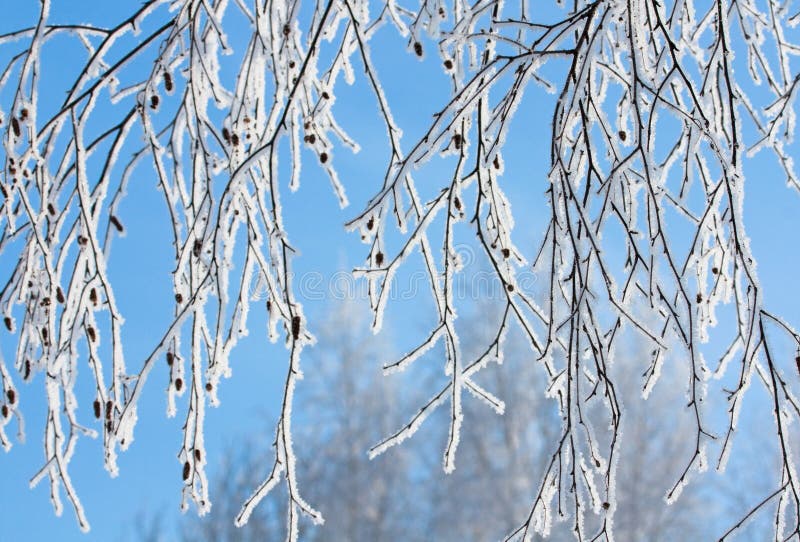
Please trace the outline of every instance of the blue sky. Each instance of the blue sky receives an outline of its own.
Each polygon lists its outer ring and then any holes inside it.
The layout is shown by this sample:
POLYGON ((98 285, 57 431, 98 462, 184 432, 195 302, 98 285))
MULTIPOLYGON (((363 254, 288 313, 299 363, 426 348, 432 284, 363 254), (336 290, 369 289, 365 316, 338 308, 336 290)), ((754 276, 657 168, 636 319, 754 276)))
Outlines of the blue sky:
MULTIPOLYGON (((61 540, 121 540, 136 522, 138 513, 163 510, 166 517, 179 513, 181 478, 177 453, 180 447, 183 400, 177 418, 165 418, 167 374, 164 363, 151 376, 140 403, 135 444, 119 456, 120 475, 112 480, 103 469, 101 443, 81 438, 71 466, 72 476, 92 524, 91 534, 80 534, 69 506, 61 517, 56 519, 49 504, 47 483, 28 491, 28 479, 42 464, 42 379, 19 388, 20 400, 26 403, 26 443, 16 443, 10 453, 0 455, 0 510, 0 541, 45 540, 57 534, 61 540)), ((361 145, 361 152, 353 156, 341 148, 333 155, 352 205, 341 211, 313 155, 306 153, 301 188, 292 195, 284 185, 284 213, 293 244, 300 250, 292 265, 296 278, 321 274, 323 286, 334 273, 360 266, 367 252, 356 234, 345 233, 343 223, 354 217, 379 186, 388 156, 381 122, 362 80, 351 88, 340 87, 335 108, 339 119, 361 145)), ((141 172, 120 212, 128 234, 114 242, 110 271, 126 322, 123 329, 128 365, 134 367, 147 356, 170 318, 172 296, 166 211, 153 179, 141 172)), ((773 160, 758 156, 747 168, 746 220, 768 307, 800 323, 800 289, 795 286, 799 262, 796 235, 800 225, 796 195, 787 189, 773 160)), ((263 314, 253 313, 250 336, 240 342, 232 357, 233 378, 222 383, 220 408, 207 410, 206 439, 212 479, 214 458, 244 435, 256 431, 271 442, 286 366, 286 353, 281 343, 271 346, 258 331, 264 329, 263 314)), ((549 133, 553 96, 532 87, 512 126, 506 161, 505 189, 516 213, 515 242, 529 251, 541 237, 549 214, 544 196, 549 159, 549 133)), ((448 93, 448 83, 432 54, 422 63, 407 52, 405 42, 388 25, 371 46, 395 117, 404 131, 404 145, 413 143, 448 93)), ((399 300, 389 306, 385 325, 403 348, 413 346, 433 325, 432 302, 425 296, 399 300)), ((92 22, 109 25, 122 18, 141 3, 76 0, 55 3, 51 22, 92 22)), ((0 33, 31 23, 35 16, 36 2, 14 3, 0 23, 0 33)), ((67 78, 75 65, 74 50, 65 47, 46 52, 53 70, 67 78)), ((325 296, 308 295, 303 301, 311 325, 331 307, 325 296)), ((439 186, 437 176, 450 174, 446 164, 434 163, 419 173, 419 185, 439 186)), ((3 333, 0 345, 5 360, 12 360, 15 342, 3 333)), ((42 99, 60 103, 61 97, 54 91, 42 99)), ((420 262, 414 259, 406 273, 411 273, 420 262)), ((264 470, 271 466, 272 458, 265 457, 264 470)), ((2 262, 3 272, 11 262, 2 262)))

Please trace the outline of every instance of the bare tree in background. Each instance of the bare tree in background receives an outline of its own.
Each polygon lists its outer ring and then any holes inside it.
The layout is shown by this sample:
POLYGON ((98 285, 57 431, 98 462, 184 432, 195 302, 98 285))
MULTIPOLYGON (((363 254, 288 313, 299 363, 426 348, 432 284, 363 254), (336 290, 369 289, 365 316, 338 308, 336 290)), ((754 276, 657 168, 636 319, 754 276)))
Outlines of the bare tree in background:
MULTIPOLYGON (((370 332, 363 308, 351 301, 344 301, 319 323, 318 343, 309 350, 307 365, 314 369, 299 390, 296 399, 298 414, 295 420, 295 439, 302 451, 298 453, 305 467, 298 477, 327 519, 325 525, 302 532, 304 540, 427 540, 429 536, 421 522, 408 522, 409 517, 421 518, 425 514, 428 483, 418 483, 424 472, 417 472, 409 452, 369 462, 365 449, 393 424, 399 421, 392 407, 397 389, 380 376, 379 361, 391 347, 385 337, 375 337, 370 332)), ((226 456, 212 484, 219 502, 205 518, 188 518, 183 522, 182 539, 188 541, 250 541, 277 540, 285 537, 286 523, 281 511, 274 506, 259 507, 247 524, 237 530, 230 520, 233 508, 246 494, 248 480, 263 468, 264 444, 254 443, 226 456)))
MULTIPOLYGON (((544 395, 548 380, 542 367, 534 364, 523 333, 513 329, 506 340, 503 366, 487 372, 480 380, 506 399, 506 411, 501 418, 480 408, 465 408, 465 415, 474 420, 465 429, 458 469, 451 476, 436 481, 428 491, 441 506, 435 507, 437 518, 434 540, 495 540, 502 537, 508 524, 525 512, 525 506, 535 492, 552 455, 548 446, 558 436, 561 427, 556 400, 544 395)), ((685 415, 671 416, 683 399, 679 375, 665 375, 663 384, 646 400, 642 397, 638 369, 649 353, 638 345, 635 336, 625 355, 616 359, 612 368, 619 396, 627 406, 620 461, 628 467, 619 472, 617 480, 618 496, 613 530, 619 540, 665 541, 679 539, 705 540, 713 537, 712 506, 702 498, 701 491, 705 488, 717 503, 724 504, 730 499, 716 487, 690 486, 684 496, 672 506, 665 506, 664 495, 671 486, 673 473, 681 467, 682 454, 691 444, 691 419, 685 415), (696 512, 702 504, 706 518, 696 512)), ((466 352, 481 345, 492 328, 491 307, 485 307, 474 314, 462 317, 462 326, 470 332, 464 346, 466 352)), ((571 524, 562 521, 554 524, 551 539, 568 540, 574 537, 571 524)), ((586 411, 589 418, 602 413, 586 411)))
POLYGON ((4 325, 16 337, 16 356, 10 363, 0 360, 3 395, 0 442, 9 448, 8 425, 23 422, 18 382, 40 379, 47 408, 44 464, 31 483, 47 479, 57 514, 66 495, 83 529, 90 527, 67 470, 78 437, 102 434, 107 471, 115 475, 117 452, 132 444, 138 399, 155 364, 166 357, 170 365, 169 415, 178 414, 176 398, 187 394, 181 454, 184 508, 193 503, 202 515, 211 507, 205 471, 204 411, 218 402, 232 349, 247 331, 253 281, 268 293, 269 339, 284 339, 289 355, 271 472, 245 501, 235 523, 244 525, 263 498, 279 485, 285 488, 290 541, 296 539, 301 514, 319 524, 323 516, 300 494, 291 425, 302 350, 314 342, 291 278, 293 249, 280 198, 300 183, 301 149, 307 149, 328 176, 341 206, 347 205, 333 150, 357 149, 333 115, 339 82, 363 78, 386 129, 388 164, 373 197, 349 224, 369 246, 366 264, 356 271, 368 281, 376 329, 380 329, 392 284, 412 252, 419 252, 427 274, 436 322, 416 349, 385 366, 388 372, 405 370, 433 346, 441 345, 446 368, 439 386, 413 417, 371 448, 373 458, 413 435, 434 411, 448 412, 443 470, 454 471, 469 396, 500 413, 504 399, 479 383, 479 372, 501 359, 510 327, 522 329, 533 357, 548 375, 547 394, 557 399, 560 426, 537 490, 509 539, 549 533, 554 517, 570 514, 572 535, 581 540, 611 539, 618 498, 623 412, 611 366, 627 347, 619 338, 634 330, 652 354, 641 369, 645 393, 657 387, 667 357, 683 368, 693 442, 666 496, 673 503, 694 474, 712 465, 722 470, 731 452, 745 395, 753 382, 769 394, 781 464, 773 494, 754 509, 776 501, 775 538, 800 537, 800 482, 797 471, 798 368, 792 351, 800 335, 765 304, 742 214, 746 163, 755 152, 768 152, 784 169, 788 187, 798 189, 791 144, 795 125, 797 10, 789 0, 582 0, 534 4, 494 0, 369 3, 365 0, 252 2, 220 0, 148 0, 117 27, 51 22, 51 0, 41 0, 34 26, 0 36, 6 55, 0 76, 4 133, 0 251, 11 269, 0 290, 4 325), (119 208, 131 180, 146 164, 158 183, 172 223, 174 317, 143 362, 128 368, 121 339, 122 314, 107 272, 112 240, 126 229, 119 208), (385 68, 370 51, 370 42, 384 23, 408 39, 409 55, 438 56, 452 91, 419 139, 405 144, 380 81, 385 68), (503 288, 502 319, 474 354, 462 348, 453 289, 460 267, 455 243, 474 238, 503 288), (505 171, 506 136, 521 102, 538 87, 555 92, 548 179, 528 179, 524 171, 505 171), (522 250, 512 240, 513 219, 504 184, 518 180, 546 189, 551 219, 537 250, 522 250), (74 39, 87 51, 70 82, 42 90, 51 42, 74 39), (718 363, 706 364, 702 345, 717 322, 718 310, 732 315, 717 333, 730 343, 718 363), (415 169, 437 159, 452 173, 425 187, 415 182, 415 169), (85 357, 96 380, 92 396, 76 397, 74 375, 85 357), (546 280, 542 302, 517 283, 519 269, 532 269, 546 280), (100 430, 88 428, 78 403, 91 404, 100 430), (714 375, 731 386, 710 388, 714 375), (725 395, 721 406, 708 391, 725 395), (723 414, 728 426, 713 427, 723 414))
MULTIPOLYGON (((546 445, 559 433, 556 402, 536 392, 548 383, 541 368, 532 363, 522 334, 512 331, 507 341, 503 370, 489 370, 483 379, 506 398, 509 409, 502 418, 482 408, 464 409, 475 420, 466 428, 458 470, 444 478, 438 463, 429 461, 431 449, 404 449, 400 456, 369 461, 363 448, 397 418, 395 391, 375 371, 376 360, 391 347, 386 340, 370 337, 355 304, 345 303, 319 324, 318 342, 310 351, 308 366, 316 368, 298 392, 297 403, 300 414, 295 433, 302 450, 313 451, 302 461, 306 465, 301 478, 309 493, 329 520, 322 526, 300 532, 306 540, 359 540, 452 541, 497 539, 524 509, 548 460, 546 445), (341 321, 350 322, 346 330, 341 330, 341 321)), ((671 420, 663 414, 674 410, 669 393, 657 394, 646 401, 641 397, 638 378, 629 369, 638 365, 634 357, 619 361, 620 389, 631 406, 631 416, 627 419, 624 460, 631 468, 620 473, 615 532, 621 540, 667 541, 682 537, 694 540, 709 540, 711 512, 693 485, 676 505, 665 507, 662 497, 670 485, 671 473, 680 466, 681 449, 692 443, 685 430, 691 418, 671 420), (706 522, 695 510, 705 506, 706 522)), ((255 444, 227 454, 211 484, 222 506, 203 518, 188 517, 183 521, 182 540, 253 541, 281 539, 286 527, 279 509, 264 507, 240 530, 230 525, 230 506, 244 496, 241 482, 260 467, 261 447, 255 444)), ((490 329, 491 306, 461 320, 473 333, 464 350, 480 343, 490 329)), ((566 540, 572 538, 568 523, 556 524, 553 539, 566 540)), ((716 487, 715 502, 724 505, 728 499, 716 487)))
MULTIPOLYGON (((634 338, 634 343, 616 360, 612 369, 620 399, 627 406, 623 426, 624 439, 620 447, 620 464, 626 466, 618 471, 616 511, 614 517, 614 529, 621 540, 643 540, 662 542, 681 539, 694 540, 710 540, 719 535, 716 518, 731 518, 720 510, 732 497, 722 490, 719 483, 693 484, 687 487, 680 499, 671 506, 666 505, 663 498, 674 482, 674 473, 680 472, 686 454, 691 452, 693 444, 691 428, 693 421, 690 412, 679 408, 685 404, 685 396, 682 384, 687 376, 679 369, 662 376, 660 383, 646 399, 641 392, 641 362, 650 358, 651 352, 636 343, 638 338, 634 338)), ((740 480, 734 494, 745 492, 750 487, 744 480, 740 480)))
MULTIPOLYGON (((216 499, 210 513, 200 517, 192 516, 180 524, 180 538, 186 540, 230 542, 237 541, 256 541, 279 540, 285 537, 286 525, 285 499, 271 499, 256 510, 248 523, 241 527, 235 526, 231 520, 238 511, 242 501, 248 497, 255 474, 263 471, 263 454, 267 452, 263 442, 244 438, 243 444, 227 450, 219 467, 220 474, 213 479, 211 483, 214 492, 222 498, 216 499)), ((167 525, 163 521, 160 526, 162 532, 167 530, 167 525)))
POLYGON ((410 522, 407 518, 424 515, 424 488, 419 485, 414 458, 409 451, 377 461, 369 461, 365 450, 400 421, 396 411, 401 386, 381 377, 380 361, 394 349, 387 336, 375 336, 370 332, 365 305, 346 300, 334 307, 318 325, 319 344, 310 353, 308 363, 314 370, 298 393, 297 404, 300 413, 297 440, 305 451, 298 453, 308 467, 300 478, 327 518, 325 524, 309 533, 308 540, 424 540, 428 535, 422 522, 410 522))

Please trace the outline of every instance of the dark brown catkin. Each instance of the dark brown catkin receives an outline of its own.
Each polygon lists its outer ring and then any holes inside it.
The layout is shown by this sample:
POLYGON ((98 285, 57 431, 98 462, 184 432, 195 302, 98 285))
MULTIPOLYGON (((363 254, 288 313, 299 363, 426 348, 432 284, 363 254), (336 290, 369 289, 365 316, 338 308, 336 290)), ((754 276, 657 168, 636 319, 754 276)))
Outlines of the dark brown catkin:
POLYGON ((113 215, 110 216, 110 221, 117 231, 121 233, 125 230, 123 226, 117 217, 113 215))
POLYGON ((298 339, 300 334, 300 330, 301 320, 300 316, 294 316, 292 319, 292 335, 294 340, 298 339))

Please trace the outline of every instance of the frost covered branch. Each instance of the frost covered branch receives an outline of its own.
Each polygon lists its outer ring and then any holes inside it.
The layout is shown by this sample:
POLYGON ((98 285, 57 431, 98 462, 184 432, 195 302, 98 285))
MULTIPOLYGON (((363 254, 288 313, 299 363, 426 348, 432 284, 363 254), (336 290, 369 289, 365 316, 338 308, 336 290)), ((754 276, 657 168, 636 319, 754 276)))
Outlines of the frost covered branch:
MULTIPOLYGON (((503 336, 510 319, 520 324, 551 380, 548 392, 558 403, 564 426, 527 521, 508 537, 528 540, 534 531, 547 535, 552 520, 572 516, 577 540, 612 538, 617 460, 624 415, 608 370, 626 328, 650 343, 651 359, 644 371, 643 392, 647 396, 658 382, 665 358, 688 365, 687 404, 695 423, 693 451, 666 495, 668 503, 677 498, 692 473, 707 468, 707 447, 719 441, 717 468, 724 469, 744 396, 755 369, 774 400, 776 431, 783 459, 782 490, 775 525, 779 539, 798 534, 800 515, 794 450, 786 433, 788 420, 797 418, 796 384, 787 384, 786 370, 795 370, 792 363, 772 361, 764 327, 768 323, 797 343, 798 335, 782 320, 766 312, 742 215, 744 150, 770 149, 785 169, 789 186, 798 186, 787 146, 791 143, 796 80, 790 59, 799 49, 789 38, 788 2, 653 2, 644 0, 577 2, 548 19, 532 7, 486 0, 470 5, 425 3, 405 28, 418 55, 421 51, 420 35, 426 31, 438 42, 443 64, 452 77, 453 96, 404 159, 394 153, 383 187, 355 222, 371 242, 370 267, 361 271, 369 281, 378 328, 392 280, 411 249, 421 247, 440 319, 429 338, 386 370, 403 370, 442 339, 449 382, 399 431, 372 449, 376 454, 412 435, 432 411, 450 400, 451 432, 445 452, 445 470, 453 469, 451 452, 461 425, 462 366, 480 368, 492 359, 502 361, 503 336), (558 94, 552 120, 551 165, 547 195, 552 216, 532 265, 547 280, 547 301, 540 307, 514 284, 515 270, 527 264, 522 252, 511 243, 511 208, 500 187, 507 125, 530 82, 558 94), (505 312, 496 337, 471 365, 460 360, 455 303, 446 293, 459 264, 451 248, 455 225, 474 206, 470 224, 490 265, 506 289, 505 312), (436 197, 420 207, 411 172, 437 154, 457 156, 452 178, 436 197), (728 392, 729 423, 723 439, 714 432, 704 402, 711 377, 724 377, 732 359, 738 360, 738 385, 728 392), (732 344, 716 372, 706 367, 701 347, 717 322, 716 309, 732 302, 736 320, 732 344), (380 241, 390 215, 407 240, 395 256, 384 256, 380 241), (435 214, 444 213, 440 262, 431 256, 430 240, 435 214), (606 409, 602 422, 586 415, 585 410, 598 401, 606 409), (740 70, 737 49, 749 63, 749 71, 740 70), (734 77, 737 69, 749 77, 734 77)), ((499 404, 478 393, 492 408, 499 404)))
MULTIPOLYGON (((333 138, 357 150, 332 116, 333 89, 341 78, 353 79, 349 60, 358 42, 351 22, 343 33, 338 30, 346 14, 366 17, 363 5, 347 8, 336 2, 319 3, 304 29, 297 2, 255 4, 250 9, 242 3, 153 0, 113 29, 78 25, 48 25, 49 2, 43 2, 38 26, 0 37, 3 43, 20 49, 5 69, 2 85, 18 83, 13 102, 4 106, 5 159, 2 249, 6 258, 20 257, 0 296, 6 327, 19 335, 15 367, 26 381, 43 372, 49 411, 45 442, 46 465, 31 483, 49 476, 55 510, 60 513, 60 484, 64 487, 84 529, 89 527, 66 470, 79 434, 96 435, 79 424, 78 399, 73 394, 76 368, 84 348, 97 383, 92 412, 102 422, 106 469, 116 475, 117 450, 131 445, 141 391, 155 364, 165 359, 169 366, 168 415, 177 415, 179 398, 188 392, 183 441, 178 455, 184 480, 183 507, 193 502, 201 514, 210 508, 205 470, 204 415, 207 404, 217 405, 221 379, 230 376, 228 358, 238 339, 247 334, 253 284, 266 291, 270 340, 277 341, 281 325, 290 357, 281 415, 276 430, 276 454, 273 474, 246 505, 238 521, 246 518, 271 485, 285 479, 289 489, 292 540, 297 537, 297 516, 302 513, 319 522, 323 518, 304 502, 297 487, 290 424, 293 389, 302 375, 299 365, 302 348, 313 341, 290 282, 292 249, 282 218, 278 166, 282 162, 290 173, 290 189, 299 187, 301 146, 316 153, 343 207, 348 202, 332 164, 333 138), (124 233, 122 203, 130 185, 148 163, 155 174, 172 224, 174 318, 140 368, 130 373, 124 362, 120 330, 123 322, 106 269, 113 237, 124 233), (50 38, 67 33, 86 47, 86 62, 67 89, 67 97, 51 117, 39 119, 40 52, 50 38), (223 57, 235 53, 225 29, 227 23, 251 28, 235 79, 221 78, 221 70, 234 64, 223 57), (98 116, 112 127, 98 133, 88 128, 98 116), (334 52, 324 65, 318 51, 331 42, 334 52), (240 253, 244 260, 237 275, 230 274, 240 253), (279 150, 285 140, 291 152, 279 150)), ((3 429, 14 413, 22 421, 10 373, 2 364, 2 384, 9 401, 3 408, 3 429)), ((2 431, 0 438, 7 448, 11 442, 2 431)))
POLYGON ((289 357, 270 473, 245 503, 235 522, 242 524, 273 487, 287 483, 288 540, 297 540, 301 514, 318 523, 323 519, 299 494, 291 430, 292 408, 303 348, 314 342, 290 276, 294 250, 283 216, 282 187, 299 188, 303 148, 315 157, 342 208, 349 203, 334 161, 334 148, 358 149, 333 115, 338 84, 363 78, 386 130, 388 164, 367 205, 347 224, 369 247, 365 265, 355 272, 365 278, 378 331, 395 280, 418 249, 430 288, 435 320, 430 331, 408 354, 384 366, 387 373, 406 370, 437 346, 444 355, 444 380, 407 423, 369 450, 374 457, 413 435, 438 407, 449 406, 443 470, 453 472, 465 419, 464 391, 501 415, 506 404, 478 381, 479 372, 491 363, 501 364, 508 330, 517 325, 549 379, 546 393, 559 408, 561 427, 527 519, 507 538, 529 540, 535 531, 547 536, 553 519, 570 519, 577 540, 612 540, 619 452, 626 414, 610 369, 629 333, 646 342, 651 357, 642 363, 642 393, 646 398, 658 384, 665 362, 686 367, 686 407, 693 421, 692 447, 665 498, 672 503, 694 474, 708 468, 710 449, 721 471, 731 451, 744 398, 755 374, 771 400, 782 471, 775 519, 776 539, 800 535, 800 483, 797 464, 798 384, 794 360, 778 353, 773 334, 800 347, 800 335, 765 303, 743 218, 745 163, 762 150, 777 158, 790 188, 800 189, 792 158, 800 47, 790 3, 777 0, 602 0, 527 4, 495 0, 410 2, 351 0, 253 2, 218 0, 150 0, 116 27, 50 23, 50 0, 42 0, 36 25, 0 35, 7 62, 0 73, 0 119, 4 128, 0 250, 10 270, 0 292, 4 324, 18 344, 12 365, 0 358, 3 396, 0 443, 9 449, 8 427, 15 418, 23 436, 22 400, 14 381, 41 378, 47 407, 43 466, 30 483, 48 479, 56 513, 65 493, 84 529, 89 526, 67 470, 79 435, 102 436, 107 471, 117 474, 117 452, 131 445, 139 400, 151 370, 165 358, 168 365, 167 415, 175 416, 186 393, 181 451, 184 510, 192 502, 202 515, 209 507, 203 413, 218 402, 232 349, 247 334, 253 284, 267 294, 268 336, 274 343, 283 334, 289 357), (125 195, 142 175, 155 176, 170 222, 174 306, 171 320, 141 366, 128 370, 122 347, 123 318, 109 273, 112 240, 125 233, 125 195), (452 92, 419 138, 404 151, 401 129, 382 86, 380 57, 374 58, 369 44, 385 22, 395 27, 415 57, 437 52, 452 92), (475 354, 464 354, 455 289, 455 276, 465 270, 455 246, 463 236, 473 240, 502 286, 500 319, 475 354), (506 171, 507 136, 526 95, 541 89, 554 94, 548 179, 525 179, 522 172, 506 171), (549 210, 547 229, 532 254, 513 240, 514 222, 506 184, 519 179, 544 188, 549 210), (86 52, 62 99, 40 83, 44 51, 61 39, 75 39, 86 52), (730 381, 726 427, 717 431, 709 388, 715 379, 730 381), (706 364, 703 346, 718 321, 728 319, 715 333, 729 332, 728 347, 715 369, 706 364), (416 171, 433 161, 444 163, 451 171, 434 186, 419 184, 416 171), (79 360, 86 359, 94 377, 93 397, 75 396, 79 360), (527 290, 517 278, 523 268, 545 279, 541 293, 527 290), (98 430, 83 426, 79 399, 91 403, 98 430))

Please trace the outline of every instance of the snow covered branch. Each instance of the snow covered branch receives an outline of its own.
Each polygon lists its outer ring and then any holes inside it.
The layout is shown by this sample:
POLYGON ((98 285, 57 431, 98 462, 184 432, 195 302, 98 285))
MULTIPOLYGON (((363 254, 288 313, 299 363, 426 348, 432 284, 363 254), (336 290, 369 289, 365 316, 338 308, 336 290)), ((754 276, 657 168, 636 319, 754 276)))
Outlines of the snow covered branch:
POLYGON ((692 476, 712 463, 724 470, 753 374, 773 401, 775 437, 783 461, 779 489, 752 511, 777 498, 776 539, 800 536, 800 479, 797 471, 800 361, 781 354, 774 342, 788 341, 800 351, 800 336, 786 319, 766 306, 743 216, 745 164, 761 151, 772 153, 794 192, 800 189, 792 158, 800 42, 789 0, 580 0, 531 5, 498 0, 413 2, 352 0, 295 1, 149 0, 115 27, 50 22, 50 0, 41 0, 37 23, 0 36, 7 63, 0 72, 0 119, 4 131, 0 252, 9 269, 0 290, 4 326, 16 340, 16 356, 9 364, 0 356, 0 444, 10 449, 9 424, 23 437, 22 399, 17 381, 41 380, 47 407, 43 467, 30 481, 34 485, 47 477, 56 514, 66 494, 83 529, 90 527, 67 470, 79 436, 102 437, 106 470, 117 474, 117 453, 133 442, 139 398, 156 363, 168 363, 167 414, 185 416, 180 452, 183 509, 210 510, 203 425, 207 405, 217 406, 236 342, 247 334, 254 283, 264 293, 270 341, 284 337, 288 360, 271 467, 235 519, 241 526, 271 489, 286 482, 289 541, 297 540, 301 515, 321 524, 323 516, 301 497, 291 431, 293 402, 303 349, 315 342, 292 280, 292 232, 285 226, 281 196, 299 187, 304 149, 325 173, 341 208, 349 204, 333 150, 360 150, 337 121, 334 107, 338 86, 363 78, 385 128, 388 160, 383 178, 375 179, 374 195, 347 225, 369 246, 364 265, 354 271, 367 281, 375 331, 381 328, 392 285, 414 251, 420 254, 434 309, 433 327, 408 354, 385 364, 386 373, 402 372, 441 345, 445 378, 407 423, 370 449, 371 458, 413 436, 432 413, 447 404, 449 430, 443 452, 444 471, 455 470, 469 396, 502 415, 506 404, 475 377, 492 362, 502 363, 507 332, 517 326, 549 379, 546 393, 558 406, 562 426, 527 518, 507 539, 530 540, 534 532, 547 536, 553 519, 570 519, 577 540, 612 540, 619 452, 626 412, 610 370, 628 333, 637 335, 651 354, 641 365, 643 396, 654 391, 666 362, 686 367, 686 406, 693 422, 692 447, 665 498, 674 502, 692 476), (124 197, 141 176, 155 177, 170 223, 173 313, 144 361, 129 370, 122 345, 123 316, 109 271, 112 242, 126 232, 124 197), (415 58, 437 53, 452 92, 420 136, 404 150, 402 131, 381 83, 381 62, 369 47, 384 22, 397 28, 415 58), (454 278, 465 269, 456 248, 461 238, 471 239, 502 286, 500 319, 474 354, 464 353, 454 278), (543 122, 551 124, 549 175, 537 180, 506 168, 511 122, 543 122), (521 180, 544 191, 549 210, 547 229, 532 253, 514 240, 514 219, 506 187, 521 180), (72 38, 86 51, 72 79, 55 91, 41 83, 48 46, 72 38), (555 107, 545 118, 519 118, 518 108, 535 88, 554 94, 555 107), (715 329, 730 344, 715 368, 705 363, 704 346, 715 329), (450 172, 433 187, 420 185, 416 172, 433 160, 446 164, 450 172), (86 358, 94 380, 92 397, 76 395, 77 366, 86 358), (727 410, 715 409, 708 390, 715 378, 726 381, 727 410), (545 281, 540 293, 520 285, 519 270, 533 271, 545 281), (95 416, 96 430, 80 420, 95 416), (723 413, 727 427, 714 428, 723 413))

